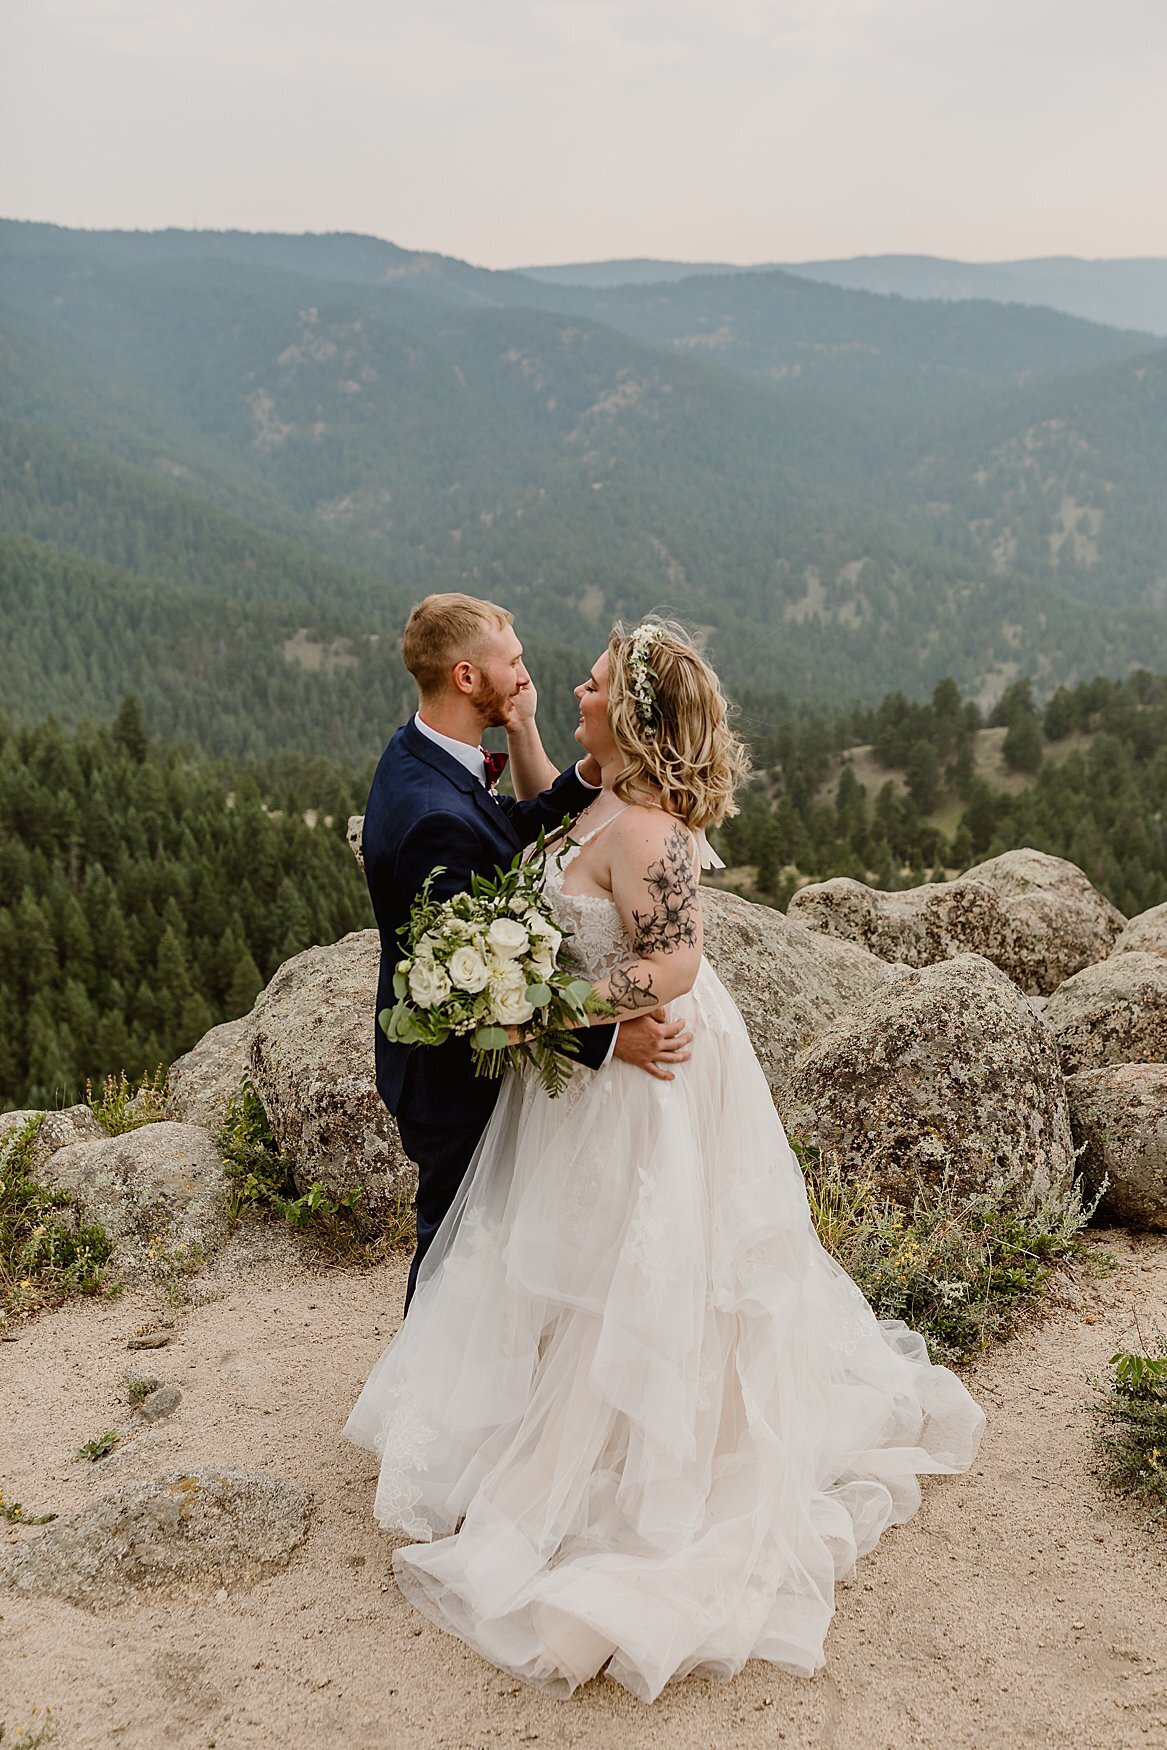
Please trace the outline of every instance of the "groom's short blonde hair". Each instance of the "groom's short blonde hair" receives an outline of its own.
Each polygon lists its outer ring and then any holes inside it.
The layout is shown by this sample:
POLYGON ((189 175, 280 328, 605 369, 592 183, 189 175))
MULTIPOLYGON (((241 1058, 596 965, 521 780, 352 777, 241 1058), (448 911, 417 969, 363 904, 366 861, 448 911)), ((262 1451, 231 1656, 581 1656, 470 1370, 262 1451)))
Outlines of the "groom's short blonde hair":
POLYGON ((402 642, 402 657, 422 696, 442 692, 448 684, 451 668, 459 661, 476 661, 490 632, 498 632, 513 622, 513 614, 495 604, 455 592, 430 594, 414 607, 405 626, 402 642))

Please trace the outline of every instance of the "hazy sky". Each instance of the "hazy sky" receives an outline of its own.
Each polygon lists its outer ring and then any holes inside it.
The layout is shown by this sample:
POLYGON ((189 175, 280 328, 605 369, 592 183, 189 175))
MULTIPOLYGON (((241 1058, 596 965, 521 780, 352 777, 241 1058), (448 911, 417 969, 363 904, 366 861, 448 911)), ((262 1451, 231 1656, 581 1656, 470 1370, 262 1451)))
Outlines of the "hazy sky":
POLYGON ((984 260, 1042 254, 1167 255, 1167 7, 1162 0, 0 0, 0 215, 85 226, 356 230, 498 266, 631 255, 758 261, 913 251, 984 260))

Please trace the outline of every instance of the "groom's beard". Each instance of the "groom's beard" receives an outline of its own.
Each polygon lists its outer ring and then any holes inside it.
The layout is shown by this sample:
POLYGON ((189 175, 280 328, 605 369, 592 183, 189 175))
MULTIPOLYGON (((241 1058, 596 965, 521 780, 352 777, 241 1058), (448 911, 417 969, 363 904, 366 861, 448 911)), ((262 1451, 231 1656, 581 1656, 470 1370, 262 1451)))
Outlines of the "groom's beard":
POLYGON ((483 675, 475 692, 470 695, 470 701, 478 714, 483 729, 506 726, 512 702, 516 695, 514 690, 505 691, 494 684, 487 676, 483 675))

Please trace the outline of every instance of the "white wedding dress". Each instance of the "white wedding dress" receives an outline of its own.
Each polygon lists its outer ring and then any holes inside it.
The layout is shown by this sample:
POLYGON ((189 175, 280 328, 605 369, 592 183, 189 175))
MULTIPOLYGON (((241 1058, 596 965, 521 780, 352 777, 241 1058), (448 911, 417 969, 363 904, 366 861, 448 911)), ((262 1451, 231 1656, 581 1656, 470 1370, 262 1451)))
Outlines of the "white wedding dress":
MULTIPOLYGON (((530 1073, 509 1076, 462 1188, 423 1264, 410 1314, 363 1389, 344 1434, 381 1458, 374 1513, 381 1526, 419 1541, 393 1553, 400 1589, 428 1617, 514 1676, 565 1696, 602 1669, 647 1702, 686 1672, 729 1678, 753 1657, 808 1675, 822 1665, 836 1579, 919 1504, 919 1474, 963 1472, 974 1459, 985 1417, 954 1373, 929 1363, 924 1341, 900 1322, 879 1323, 856 1287, 820 1246, 803 1184, 737 1007, 704 960, 692 990, 668 1007, 693 1030, 692 1057, 668 1084, 618 1060, 597 1074, 578 1068, 567 1093, 552 1101, 530 1073)), ((612 901, 562 893, 562 871, 549 867, 548 888, 581 970, 595 980, 630 950, 612 901)))

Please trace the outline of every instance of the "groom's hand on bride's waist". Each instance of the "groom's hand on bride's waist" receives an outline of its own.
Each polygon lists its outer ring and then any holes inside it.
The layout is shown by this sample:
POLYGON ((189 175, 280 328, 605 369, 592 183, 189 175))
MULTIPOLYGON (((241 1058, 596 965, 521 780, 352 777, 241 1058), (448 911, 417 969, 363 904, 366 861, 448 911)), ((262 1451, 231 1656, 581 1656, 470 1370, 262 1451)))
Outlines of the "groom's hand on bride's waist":
POLYGON ((682 1021, 667 1021, 665 1011, 662 1007, 637 1017, 620 1022, 617 1032, 614 1056, 621 1061, 639 1067, 658 1079, 668 1081, 674 1079, 674 1065, 689 1061, 693 1034, 682 1021))

